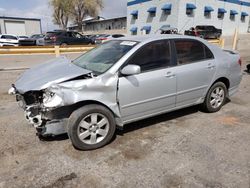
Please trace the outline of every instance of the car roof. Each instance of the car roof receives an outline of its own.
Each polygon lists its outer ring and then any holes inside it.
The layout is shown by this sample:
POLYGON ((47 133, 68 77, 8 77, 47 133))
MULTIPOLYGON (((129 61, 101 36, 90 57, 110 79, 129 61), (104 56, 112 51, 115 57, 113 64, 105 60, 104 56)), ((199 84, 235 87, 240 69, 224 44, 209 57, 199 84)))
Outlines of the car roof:
POLYGON ((18 37, 16 35, 8 34, 0 34, 0 36, 9 36, 18 37))
POLYGON ((191 39, 200 40, 200 39, 196 37, 183 35, 171 34, 167 35, 159 34, 153 34, 151 35, 147 35, 135 36, 131 36, 119 38, 116 39, 119 40, 129 40, 139 42, 148 42, 164 39, 191 39))

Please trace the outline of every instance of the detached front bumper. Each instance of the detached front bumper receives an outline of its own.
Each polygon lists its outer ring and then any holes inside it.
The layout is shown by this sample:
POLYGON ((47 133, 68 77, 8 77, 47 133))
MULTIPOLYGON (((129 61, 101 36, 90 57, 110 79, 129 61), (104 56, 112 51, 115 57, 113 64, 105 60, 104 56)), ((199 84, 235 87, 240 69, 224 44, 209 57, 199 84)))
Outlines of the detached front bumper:
POLYGON ((19 105, 24 111, 24 115, 27 122, 36 128, 37 131, 39 136, 45 136, 43 137, 60 135, 66 133, 67 133, 67 128, 68 118, 61 118, 53 117, 53 111, 52 109, 44 108, 41 104, 37 104, 27 105, 23 96, 19 94, 14 85, 9 89, 8 93, 12 95, 16 95, 16 99, 19 105))
POLYGON ((36 129, 39 137, 40 136, 46 137, 51 136, 55 136, 67 133, 67 127, 68 119, 62 119, 60 120, 54 120, 49 122, 43 126, 41 127, 37 127, 36 129))
POLYGON ((24 110, 25 117, 29 124, 33 125, 35 127, 37 131, 39 136, 45 136, 43 137, 60 135, 66 133, 67 133, 67 128, 68 118, 58 119, 53 119, 51 120, 45 115, 51 112, 45 112, 42 110, 37 106, 28 106, 30 107, 26 107, 24 110))

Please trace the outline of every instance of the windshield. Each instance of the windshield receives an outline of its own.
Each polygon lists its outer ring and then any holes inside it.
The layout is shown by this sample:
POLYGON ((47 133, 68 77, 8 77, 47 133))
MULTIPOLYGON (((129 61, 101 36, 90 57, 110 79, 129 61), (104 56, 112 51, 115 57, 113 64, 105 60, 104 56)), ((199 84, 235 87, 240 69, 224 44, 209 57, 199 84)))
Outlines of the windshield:
POLYGON ((128 52, 137 44, 137 42, 131 41, 126 41, 119 40, 115 41, 110 41, 103 44, 84 54, 72 62, 74 63, 74 64, 83 68, 86 69, 90 70, 97 74, 101 74, 105 72, 110 68, 120 59, 128 52))

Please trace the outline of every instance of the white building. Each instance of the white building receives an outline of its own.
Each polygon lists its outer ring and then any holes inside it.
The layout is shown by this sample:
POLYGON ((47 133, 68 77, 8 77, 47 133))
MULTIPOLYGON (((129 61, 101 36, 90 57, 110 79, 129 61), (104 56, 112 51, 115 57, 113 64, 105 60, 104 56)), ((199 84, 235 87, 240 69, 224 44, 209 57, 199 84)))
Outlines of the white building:
POLYGON ((197 25, 213 25, 219 29, 222 29, 224 35, 232 35, 237 28, 240 33, 246 33, 248 30, 249 24, 250 4, 250 0, 180 0, 129 0, 127 4, 127 28, 128 32, 132 35, 139 35, 143 34, 156 33, 161 27, 166 26, 174 27, 178 29, 180 33, 184 33, 184 31, 188 29, 197 25))
MULTIPOLYGON (((118 17, 114 18, 106 19, 102 17, 98 16, 98 17, 85 20, 82 23, 82 28, 84 33, 88 33, 86 32, 93 33, 103 32, 105 33, 108 31, 112 31, 116 32, 118 30, 124 30, 124 32, 126 32, 127 22, 127 18, 125 17, 118 17)), ((73 25, 67 28, 70 30, 79 30, 77 25, 73 25)))
POLYGON ((42 31, 41 25, 41 21, 40 19, 30 18, 11 17, 2 17, 4 16, 0 17, 0 34, 11 34, 19 36, 27 35, 28 36, 35 34, 40 34, 42 31))

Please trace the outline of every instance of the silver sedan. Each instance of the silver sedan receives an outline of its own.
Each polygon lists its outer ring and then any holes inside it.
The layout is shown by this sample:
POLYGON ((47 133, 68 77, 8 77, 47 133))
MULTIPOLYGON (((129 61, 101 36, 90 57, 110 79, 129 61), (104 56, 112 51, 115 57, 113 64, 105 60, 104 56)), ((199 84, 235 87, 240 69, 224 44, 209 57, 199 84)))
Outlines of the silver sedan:
POLYGON ((26 118, 37 130, 40 137, 50 136, 68 133, 73 145, 78 149, 87 150, 99 148, 109 143, 114 135, 117 127, 122 127, 126 124, 157 115, 194 105, 200 104, 203 111, 210 112, 216 112, 221 109, 226 99, 236 93, 242 78, 240 55, 231 51, 224 51, 202 39, 192 37, 176 35, 148 35, 139 37, 127 37, 109 41, 84 54, 72 62, 64 57, 58 58, 33 68, 24 73, 16 82, 9 91, 10 94, 15 94, 20 105, 24 109, 26 118))

